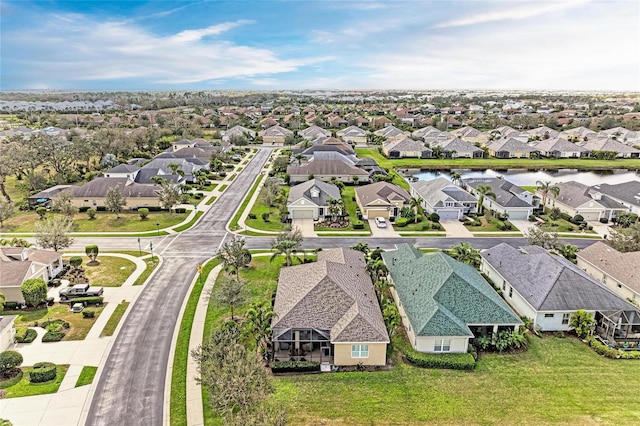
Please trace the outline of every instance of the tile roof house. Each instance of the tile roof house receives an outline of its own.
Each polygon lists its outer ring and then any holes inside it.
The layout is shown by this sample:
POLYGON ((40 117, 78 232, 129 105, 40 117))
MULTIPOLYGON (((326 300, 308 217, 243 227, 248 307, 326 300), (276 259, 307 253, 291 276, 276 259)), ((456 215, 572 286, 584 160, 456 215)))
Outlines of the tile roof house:
POLYGON ((364 219, 373 219, 376 217, 381 217, 392 220, 400 216, 400 213, 403 208, 409 206, 411 198, 407 191, 398 186, 384 181, 380 181, 368 185, 356 187, 355 194, 357 204, 364 219))
POLYGON ((541 156, 556 158, 579 158, 588 157, 590 153, 589 150, 565 139, 556 137, 557 138, 542 139, 542 140, 530 142, 530 146, 539 151, 541 156))
POLYGON ((327 160, 322 160, 318 159, 301 165, 291 165, 287 167, 287 173, 290 177, 291 184, 307 181, 311 177, 327 182, 334 177, 339 181, 351 183, 355 180, 359 182, 369 182, 369 174, 364 170, 357 167, 349 162, 345 162, 337 159, 327 160))
POLYGON ((24 299, 20 288, 22 284, 26 279, 37 278, 41 278, 47 283, 58 275, 63 269, 62 254, 54 251, 36 249, 19 247, 8 247, 2 246, 0 249, 0 291, 5 297, 7 301, 24 303, 24 299))
POLYGON ((559 208, 562 212, 568 214, 573 217, 579 214, 587 221, 595 221, 604 218, 610 220, 619 212, 625 212, 630 209, 622 204, 596 190, 591 187, 575 181, 569 181, 555 184, 559 189, 559 193, 557 197, 549 196, 546 200, 546 206, 559 208))
POLYGON ((422 206, 424 210, 430 213, 437 213, 441 220, 458 220, 463 218, 465 214, 477 212, 477 208, 478 200, 463 189, 444 177, 441 177, 427 181, 420 180, 416 182, 410 182, 410 196, 422 198, 422 206))
POLYGON ((442 252, 430 253, 422 253, 408 244, 398 244, 396 249, 382 253, 382 257, 389 271, 389 275, 392 283, 391 291, 397 305, 411 344, 417 351, 440 353, 444 352, 465 353, 471 340, 482 336, 489 336, 501 330, 518 328, 523 323, 496 292, 472 266, 457 261, 442 252))
POLYGON ((389 339, 371 279, 365 268, 363 253, 347 248, 318 251, 317 262, 281 268, 274 306, 275 315, 272 324, 274 349, 273 358, 281 360, 300 360, 328 362, 338 365, 385 365, 387 344, 389 339))
POLYGON ((584 141, 578 142, 579 145, 592 152, 592 157, 594 152, 617 152, 617 158, 640 158, 640 150, 636 149, 614 139, 610 138, 598 138, 594 137, 584 141))
POLYGON ((592 190, 596 191, 611 198, 629 208, 632 213, 640 214, 640 181, 629 181, 617 184, 600 184, 592 186, 592 190))
POLYGON ((640 303, 640 252, 633 252, 621 253, 603 242, 599 241, 581 250, 577 254, 577 266, 585 271, 592 277, 608 287, 622 298, 640 303))
POLYGON ((400 139, 390 140, 383 143, 382 148, 383 154, 390 158, 430 158, 434 152, 430 148, 426 147, 423 142, 417 141, 407 137, 400 139))
POLYGON ((483 206, 498 213, 502 216, 507 215, 509 219, 526 220, 532 213, 539 203, 539 197, 504 179, 494 178, 475 178, 473 179, 464 179, 462 186, 470 193, 479 199, 480 195, 477 191, 478 185, 487 185, 491 187, 496 196, 495 199, 491 197, 484 197, 483 206))
POLYGON ((597 281, 564 257, 551 254, 540 246, 527 246, 519 249, 505 243, 501 243, 481 253, 482 259, 481 269, 503 292, 504 298, 519 314, 533 319, 535 325, 541 327, 543 331, 566 331, 570 329, 569 322, 571 314, 579 309, 593 314, 598 324, 598 330, 606 339, 640 338, 640 314, 637 307, 631 304, 597 281))
POLYGON ((530 146, 526 143, 511 137, 504 139, 499 139, 488 142, 486 145, 489 155, 498 158, 529 158, 536 155, 540 155, 537 149, 530 146))
POLYGON ((340 191, 336 185, 330 184, 317 179, 310 180, 291 187, 286 204, 290 219, 308 218, 317 219, 322 219, 328 214, 328 199, 341 199, 340 191))

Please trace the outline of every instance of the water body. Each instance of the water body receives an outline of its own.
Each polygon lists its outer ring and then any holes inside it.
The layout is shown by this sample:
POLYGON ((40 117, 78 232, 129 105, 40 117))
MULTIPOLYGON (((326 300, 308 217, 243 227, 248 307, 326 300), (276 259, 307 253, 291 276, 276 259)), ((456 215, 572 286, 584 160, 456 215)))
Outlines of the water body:
POLYGON ((542 170, 534 171, 526 169, 519 169, 497 170, 492 169, 482 170, 455 169, 453 170, 431 170, 427 171, 411 170, 404 175, 411 175, 420 180, 430 180, 440 176, 450 178, 450 173, 453 171, 460 173, 463 179, 470 178, 489 178, 501 176, 513 183, 519 186, 535 186, 537 181, 550 181, 554 183, 572 181, 576 181, 590 186, 603 183, 612 184, 617 184, 632 181, 640 181, 640 174, 635 171, 630 171, 625 169, 602 171, 592 171, 588 172, 571 169, 549 170, 542 170))

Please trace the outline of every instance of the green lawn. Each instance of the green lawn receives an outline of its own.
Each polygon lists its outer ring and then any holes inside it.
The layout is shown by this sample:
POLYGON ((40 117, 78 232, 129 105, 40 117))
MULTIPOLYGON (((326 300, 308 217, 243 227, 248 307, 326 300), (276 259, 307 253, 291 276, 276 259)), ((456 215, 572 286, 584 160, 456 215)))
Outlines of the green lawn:
MULTIPOLYGON (((350 223, 348 227, 341 229, 347 231, 354 231, 353 226, 353 221, 358 220, 357 217, 356 211, 358 208, 356 201, 354 200, 355 196, 355 186, 344 186, 342 193, 342 198, 345 209, 350 219, 350 223)), ((370 232, 368 221, 362 220, 364 225, 364 229, 355 231, 363 231, 370 232)), ((317 230, 338 231, 338 229, 332 228, 322 228, 318 227, 317 230)))
POLYGON ((90 366, 84 366, 79 377, 78 378, 75 387, 78 387, 91 384, 97 372, 98 367, 90 366))
POLYGON ((229 185, 221 185, 219 189, 219 192, 223 192, 228 186, 229 185))
POLYGON ((186 230, 192 227, 197 221, 204 213, 203 211, 197 211, 194 217, 188 222, 173 229, 174 231, 179 232, 186 230))
POLYGON ((57 375, 55 380, 43 383, 31 383, 29 380, 29 376, 28 372, 32 369, 29 367, 22 367, 23 375, 21 380, 13 386, 6 388, 6 398, 13 398, 37 395, 56 393, 60 386, 68 369, 69 365, 57 365, 57 375))
MULTIPOLYGON (((571 232, 582 233, 584 232, 580 231, 578 226, 564 219, 560 218, 556 220, 551 220, 547 214, 539 216, 541 219, 545 221, 545 223, 539 227, 545 231, 552 232, 571 232)), ((592 234, 597 234, 592 230, 585 230, 584 233, 592 234)))
MULTIPOLYGON (((181 222, 187 217, 187 213, 151 212, 146 220, 141 220, 137 213, 122 213, 118 219, 113 213, 107 212, 97 212, 94 220, 89 220, 87 215, 83 213, 79 213, 74 216, 74 232, 135 232, 152 231, 158 229, 157 223, 159 223, 159 229, 167 228, 175 225, 181 222)), ((20 213, 6 221, 2 230, 5 232, 34 232, 35 226, 38 220, 38 215, 34 212, 20 213)), ((47 212, 46 217, 51 217, 57 213, 47 212)))
MULTIPOLYGON (((229 225, 229 229, 233 231, 240 229, 238 222, 242 214, 246 209, 249 202, 251 198, 257 189, 259 184, 265 177, 265 175, 259 175, 254 182, 250 190, 246 195, 236 213, 232 219, 229 225)), ((226 189, 227 185, 222 185, 219 191, 221 192, 226 189)))
POLYGON ((22 310, 18 311, 4 311, 4 315, 18 315, 15 321, 15 326, 37 327, 36 323, 41 323, 49 320, 61 319, 66 321, 70 324, 70 328, 62 340, 64 341, 73 340, 82 340, 84 339, 106 305, 99 307, 92 306, 85 309, 96 311, 95 318, 84 318, 82 313, 72 313, 68 305, 64 304, 58 304, 46 309, 42 309, 26 311, 22 310))
POLYGON ((498 159, 494 158, 474 159, 463 158, 449 159, 419 159, 415 158, 389 159, 380 154, 376 148, 357 148, 356 152, 359 157, 368 157, 376 159, 381 167, 390 168, 396 167, 426 169, 449 169, 454 168, 477 169, 500 168, 498 169, 516 168, 539 169, 554 169, 569 168, 583 170, 630 168, 635 169, 640 167, 640 159, 623 159, 607 160, 585 159, 498 159))
POLYGON ((212 204, 214 201, 215 203, 215 201, 217 197, 213 196, 211 196, 207 201, 205 204, 208 205, 212 204))
MULTIPOLYGON (((127 259, 113 256, 100 256, 96 259, 100 262, 99 265, 91 266, 87 264, 90 260, 87 256, 82 256, 83 263, 80 267, 85 269, 85 275, 89 282, 93 286, 116 287, 121 286, 128 277, 135 271, 136 267, 135 263, 127 259)), ((68 262, 70 256, 63 256, 63 261, 68 262)))
POLYGON ((107 322, 101 333, 101 336, 112 336, 114 333, 121 319, 125 313, 130 303, 123 300, 120 304, 118 304, 116 308, 107 322))
POLYGON ((525 190, 527 191, 535 194, 537 190, 537 186, 529 186, 521 185, 520 187, 525 190))
POLYGON ((510 231, 502 231, 498 228, 497 223, 498 225, 499 220, 491 216, 484 216, 478 216, 478 218, 482 224, 481 226, 465 226, 469 231, 474 232, 493 232, 497 233, 504 232, 516 232, 519 230, 515 227, 510 231))
MULTIPOLYGON (((278 206, 271 207, 266 204, 264 195, 265 193, 265 186, 261 190, 259 195, 251 209, 250 213, 255 215, 257 219, 250 219, 249 217, 245 220, 246 226, 265 231, 274 231, 279 232, 284 230, 287 224, 280 221, 280 210, 278 206), (266 223, 262 218, 262 213, 269 213, 269 219, 266 223)), ((290 188, 286 186, 282 186, 285 193, 284 198, 287 198, 290 188)))
POLYGON ((155 270, 159 263, 158 258, 154 256, 153 259, 149 258, 143 259, 147 266, 140 276, 137 278, 133 284, 135 286, 144 284, 153 271, 155 270))
POLYGON ((338 423, 342 425, 385 424, 506 424, 531 425, 554 424, 638 424, 640 420, 640 403, 634 391, 621 391, 635 389, 637 385, 639 363, 601 358, 585 345, 573 338, 533 338, 531 348, 525 353, 509 355, 487 355, 480 358, 473 372, 422 369, 403 364, 397 365, 390 371, 371 373, 342 373, 280 377, 276 379, 276 399, 289 404, 290 420, 292 424, 321 424, 338 423))
POLYGON ((215 183, 207 185, 201 190, 208 191, 206 192, 212 191, 219 185, 215 183))

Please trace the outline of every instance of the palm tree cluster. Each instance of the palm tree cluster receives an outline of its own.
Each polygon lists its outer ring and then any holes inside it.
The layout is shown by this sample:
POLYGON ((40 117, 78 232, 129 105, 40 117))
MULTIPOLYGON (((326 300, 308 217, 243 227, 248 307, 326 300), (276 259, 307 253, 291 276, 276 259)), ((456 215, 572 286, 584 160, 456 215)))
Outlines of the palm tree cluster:
POLYGON ((541 205, 543 210, 546 205, 549 194, 552 194, 556 199, 560 193, 560 189, 557 185, 553 184, 549 181, 537 181, 536 183, 537 189, 542 195, 541 205))
POLYGON ((302 260, 296 255, 300 250, 300 246, 303 239, 302 234, 299 228, 295 228, 281 233, 280 233, 272 243, 271 247, 274 252, 271 258, 271 262, 280 255, 284 255, 286 260, 286 266, 291 266, 294 257, 300 261, 302 260))

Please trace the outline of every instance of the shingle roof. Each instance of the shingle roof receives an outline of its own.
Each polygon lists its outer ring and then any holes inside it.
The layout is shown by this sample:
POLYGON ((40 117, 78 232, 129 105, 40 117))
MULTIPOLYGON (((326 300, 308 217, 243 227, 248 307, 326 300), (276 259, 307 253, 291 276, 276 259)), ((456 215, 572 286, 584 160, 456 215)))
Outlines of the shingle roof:
POLYGON ((611 138, 594 138, 587 141, 578 142, 578 144, 591 151, 609 151, 621 153, 640 153, 640 151, 632 147, 626 145, 611 138))
POLYGON ((396 291, 416 335, 423 336, 473 336, 467 325, 493 324, 516 325, 522 323, 518 317, 473 267, 459 262, 442 252, 423 254, 408 244, 399 244, 395 250, 382 253, 383 259, 389 270, 396 291))
POLYGON ((525 143, 513 138, 514 137, 510 137, 506 139, 501 139, 495 140, 487 144, 487 147, 491 150, 495 152, 500 152, 504 151, 509 152, 519 152, 517 153, 533 152, 537 151, 536 149, 531 147, 525 143))
POLYGON ((288 197, 287 204, 290 204, 302 198, 303 198, 319 206, 323 206, 327 205, 327 200, 331 198, 336 199, 340 199, 341 197, 339 189, 336 185, 330 184, 317 179, 313 179, 291 187, 288 197), (317 188, 319 195, 317 198, 312 198, 311 193, 313 188, 317 188))
POLYGON ((389 339, 372 283, 366 269, 362 253, 346 248, 323 250, 319 253, 317 262, 290 267, 281 268, 274 308, 276 315, 272 323, 272 329, 301 328, 313 328, 330 331, 331 342, 377 342, 388 343, 389 339))
POLYGON ((408 203, 411 197, 404 189, 396 185, 383 181, 372 183, 372 184, 356 187, 355 191, 357 197, 365 206, 377 199, 391 203, 391 200, 403 200, 403 203, 408 203))
POLYGON ((575 181, 569 181, 556 184, 560 191, 556 199, 557 200, 571 207, 575 208, 587 203, 592 202, 597 203, 607 208, 626 209, 626 207, 605 195, 602 195, 600 201, 591 196, 598 191, 593 190, 588 186, 575 181))
POLYGON ((572 263, 560 256, 552 255, 542 248, 537 246, 526 246, 520 250, 505 243, 501 243, 481 253, 482 258, 498 271, 529 304, 539 311, 572 311, 580 309, 604 311, 608 310, 629 309, 636 310, 633 306, 599 283, 572 263))
POLYGON ((380 136, 387 138, 393 138, 404 135, 408 134, 392 125, 383 128, 374 132, 375 135, 380 136))
POLYGON ((79 187, 73 188, 74 197, 79 198, 101 198, 105 197, 108 190, 113 187, 119 186, 123 195, 127 197, 141 198, 143 197, 158 198, 157 192, 159 188, 152 185, 132 183, 126 178, 109 178, 99 177, 79 187))
POLYGON ((544 152, 556 152, 554 151, 563 152, 589 152, 589 150, 562 138, 553 138, 534 142, 533 141, 532 146, 538 150, 544 152))
POLYGON ((475 189, 480 185, 487 185, 491 186, 493 191, 496 195, 495 202, 499 205, 505 207, 532 207, 532 205, 516 196, 516 194, 525 192, 525 190, 504 179, 492 178, 476 178, 474 179, 464 179, 463 182, 467 185, 475 189))
POLYGON ((483 150, 470 143, 459 138, 455 138, 453 139, 437 140, 432 143, 431 146, 438 146, 442 147, 444 152, 451 152, 455 151, 458 153, 466 153, 483 152, 483 150))
POLYGON ((112 168, 105 172, 106 173, 129 173, 134 172, 140 169, 140 167, 133 165, 124 164, 120 164, 117 166, 112 168))
POLYGON ((389 141, 384 143, 385 149, 389 151, 410 152, 432 152, 432 150, 424 146, 424 142, 417 141, 410 138, 404 138, 402 139, 389 141))
POLYGON ((0 289, 3 287, 19 287, 26 278, 32 263, 31 261, 0 261, 0 289))
POLYGON ((640 252, 631 252, 623 253, 619 252, 603 242, 597 242, 579 251, 577 255, 579 259, 581 258, 638 293, 640 293, 640 252))
POLYGON ((594 190, 636 206, 640 206, 640 181, 630 181, 617 184, 601 184, 590 187, 594 190))
POLYGON ((368 176, 367 172, 352 165, 339 160, 317 160, 298 166, 289 166, 287 169, 287 174, 292 175, 307 175, 311 174, 321 176, 343 176, 347 175, 368 176))
POLYGON ((366 136, 367 132, 360 128, 361 127, 354 126, 350 126, 346 128, 336 132, 336 135, 340 137, 359 137, 366 136))
POLYGON ((444 207, 446 201, 470 202, 478 200, 473 196, 447 179, 442 177, 426 181, 411 182, 410 186, 416 190, 421 197, 432 206, 437 207, 444 207))

